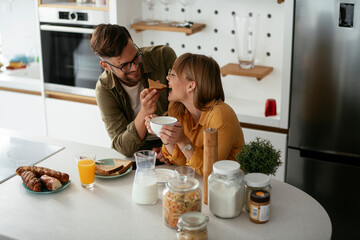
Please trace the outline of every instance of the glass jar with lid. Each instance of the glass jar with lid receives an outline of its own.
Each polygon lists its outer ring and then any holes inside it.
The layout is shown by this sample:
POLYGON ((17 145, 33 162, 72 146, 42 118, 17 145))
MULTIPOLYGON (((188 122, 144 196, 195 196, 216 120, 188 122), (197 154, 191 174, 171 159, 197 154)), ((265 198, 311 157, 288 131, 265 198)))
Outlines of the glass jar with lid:
POLYGON ((244 205, 245 198, 245 194, 244 173, 240 169, 240 165, 238 162, 230 160, 223 160, 214 163, 213 167, 213 171, 208 179, 208 187, 209 191, 208 198, 210 212, 211 212, 216 216, 222 218, 233 218, 239 216, 241 212, 244 205))
POLYGON ((202 213, 198 212, 188 212, 181 215, 178 221, 177 226, 178 227, 177 240, 207 240, 208 238, 207 227, 208 218, 203 215, 202 213))
POLYGON ((270 183, 270 178, 268 175, 260 173, 250 173, 245 175, 245 189, 246 187, 245 194, 246 195, 245 202, 245 207, 247 211, 249 211, 250 197, 251 192, 254 190, 264 190, 270 192, 271 188, 270 183))
POLYGON ((163 217, 166 225, 173 228, 177 227, 178 220, 180 216, 184 213, 189 212, 201 212, 202 198, 201 191, 199 187, 199 181, 194 178, 185 176, 178 176, 177 178, 173 178, 168 180, 165 185, 166 187, 163 192, 163 217))

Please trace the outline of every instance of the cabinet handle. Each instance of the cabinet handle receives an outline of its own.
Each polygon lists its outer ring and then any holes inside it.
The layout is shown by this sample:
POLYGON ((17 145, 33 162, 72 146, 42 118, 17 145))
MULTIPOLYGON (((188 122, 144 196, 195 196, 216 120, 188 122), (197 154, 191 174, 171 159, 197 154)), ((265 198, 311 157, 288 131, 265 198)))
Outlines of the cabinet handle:
POLYGON ((75 102, 84 103, 88 104, 97 105, 96 98, 92 97, 83 96, 71 94, 64 93, 58 92, 49 91, 45 91, 46 97, 56 99, 71 101, 75 102))
POLYGON ((92 28, 85 28, 73 27, 57 26, 44 24, 40 26, 40 29, 46 31, 60 32, 77 33, 92 34, 93 30, 92 28))

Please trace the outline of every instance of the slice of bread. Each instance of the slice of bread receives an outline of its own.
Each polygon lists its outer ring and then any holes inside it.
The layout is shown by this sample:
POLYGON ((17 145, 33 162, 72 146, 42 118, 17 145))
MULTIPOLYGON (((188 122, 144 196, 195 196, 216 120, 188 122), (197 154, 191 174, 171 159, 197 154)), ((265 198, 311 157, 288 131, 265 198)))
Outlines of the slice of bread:
POLYGON ((159 91, 167 88, 167 85, 157 82, 154 81, 150 79, 148 79, 149 87, 149 91, 151 91, 154 89, 160 90, 159 91))
POLYGON ((127 171, 132 165, 132 161, 128 160, 120 160, 123 161, 123 168, 118 171, 111 174, 110 174, 111 176, 118 175, 119 175, 127 171))
POLYGON ((111 176, 118 175, 123 173, 132 165, 132 161, 129 160, 113 159, 114 165, 109 165, 95 164, 95 174, 105 176, 111 176))

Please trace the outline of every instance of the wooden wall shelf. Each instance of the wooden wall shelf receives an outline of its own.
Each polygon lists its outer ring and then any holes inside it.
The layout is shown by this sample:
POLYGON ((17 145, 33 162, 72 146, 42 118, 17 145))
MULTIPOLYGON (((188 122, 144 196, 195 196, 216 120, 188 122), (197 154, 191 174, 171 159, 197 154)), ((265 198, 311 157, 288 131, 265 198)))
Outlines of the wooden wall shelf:
MULTIPOLYGON (((182 32, 186 34, 186 35, 190 35, 200 31, 206 26, 205 24, 195 23, 192 26, 188 28, 185 27, 181 27, 169 26, 169 24, 165 24, 160 22, 160 20, 158 24, 152 25, 148 25, 147 22, 142 21, 131 25, 131 28, 136 30, 136 32, 140 32, 146 30, 163 31, 178 32, 182 32)), ((176 24, 179 22, 173 22, 170 24, 176 24)))
POLYGON ((221 68, 221 73, 223 77, 227 75, 236 75, 250 77, 256 77, 259 81, 265 77, 273 71, 273 67, 259 66, 255 66, 254 68, 250 69, 244 69, 240 68, 239 64, 231 63, 230 63, 222 67, 221 68))

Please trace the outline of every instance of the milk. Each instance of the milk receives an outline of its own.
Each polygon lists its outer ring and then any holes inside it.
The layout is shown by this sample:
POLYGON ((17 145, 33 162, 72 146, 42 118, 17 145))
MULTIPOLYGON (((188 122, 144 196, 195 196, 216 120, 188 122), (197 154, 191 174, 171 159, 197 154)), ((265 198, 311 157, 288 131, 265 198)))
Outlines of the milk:
POLYGON ((226 187, 226 185, 220 183, 216 183, 212 185, 209 191, 209 207, 211 212, 215 215, 221 218, 230 218, 235 217, 239 215, 244 205, 244 187, 241 186, 240 188, 235 186, 226 187))
POLYGON ((164 116, 159 116, 161 117, 156 117, 152 119, 152 122, 156 124, 164 124, 166 125, 173 124, 178 121, 177 120, 177 119, 172 117, 164 116))
POLYGON ((135 203, 140 204, 155 204, 158 200, 158 190, 157 179, 155 178, 150 177, 146 176, 140 176, 134 181, 132 194, 132 198, 135 203))

